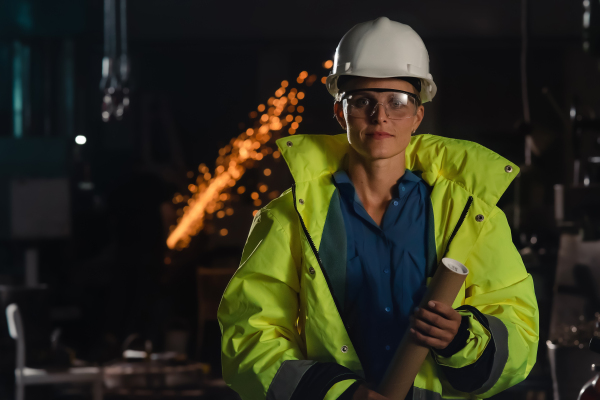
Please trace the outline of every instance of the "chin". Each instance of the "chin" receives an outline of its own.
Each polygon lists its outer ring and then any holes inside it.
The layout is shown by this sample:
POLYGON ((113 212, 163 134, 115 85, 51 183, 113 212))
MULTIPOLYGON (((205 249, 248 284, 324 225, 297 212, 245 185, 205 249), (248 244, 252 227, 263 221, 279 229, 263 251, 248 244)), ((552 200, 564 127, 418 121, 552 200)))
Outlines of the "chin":
POLYGON ((361 155, 362 158, 371 160, 384 159, 388 159, 397 156, 405 150, 408 145, 410 140, 410 135, 408 140, 404 140, 404 138, 400 138, 379 140, 374 140, 363 138, 357 135, 348 136, 351 145, 357 153, 361 155))

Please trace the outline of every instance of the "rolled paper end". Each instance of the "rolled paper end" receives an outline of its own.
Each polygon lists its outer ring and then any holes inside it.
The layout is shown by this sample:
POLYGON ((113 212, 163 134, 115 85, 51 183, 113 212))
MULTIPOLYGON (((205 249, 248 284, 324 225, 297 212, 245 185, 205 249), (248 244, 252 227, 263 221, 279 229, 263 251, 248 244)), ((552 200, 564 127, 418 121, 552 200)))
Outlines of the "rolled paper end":
POLYGON ((468 268, 458 261, 450 258, 443 258, 442 261, 443 265, 445 266, 452 271, 458 274, 467 276, 469 272, 468 268))

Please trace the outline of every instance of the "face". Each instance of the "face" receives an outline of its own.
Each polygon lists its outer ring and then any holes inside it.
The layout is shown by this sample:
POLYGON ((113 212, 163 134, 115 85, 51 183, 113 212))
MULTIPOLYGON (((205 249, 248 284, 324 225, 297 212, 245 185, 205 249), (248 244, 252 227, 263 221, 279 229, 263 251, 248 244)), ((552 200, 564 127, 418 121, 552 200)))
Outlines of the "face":
MULTIPOLYGON (((366 118, 358 118, 345 114, 342 103, 337 101, 334 106, 335 115, 342 128, 346 130, 351 148, 361 157, 367 160, 389 159, 404 153, 410 141, 411 135, 419 127, 424 115, 424 108, 421 104, 417 109, 415 115, 405 119, 390 119, 381 105, 377 106, 373 115, 366 118)), ((415 94, 415 88, 408 82, 395 78, 372 78, 360 77, 349 81, 344 90, 347 91, 361 89, 383 88, 401 90, 415 94)), ((390 92, 369 92, 369 96, 374 98, 382 104, 390 92)))

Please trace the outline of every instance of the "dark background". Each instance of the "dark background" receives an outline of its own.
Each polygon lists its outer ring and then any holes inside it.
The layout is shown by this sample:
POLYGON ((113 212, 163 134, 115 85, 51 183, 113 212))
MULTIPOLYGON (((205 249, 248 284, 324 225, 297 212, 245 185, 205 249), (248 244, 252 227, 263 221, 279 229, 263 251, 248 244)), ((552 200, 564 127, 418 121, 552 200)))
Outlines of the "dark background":
MULTIPOLYGON (((198 293, 196 267, 236 267, 252 218, 252 199, 242 196, 231 202, 235 216, 213 221, 182 252, 168 249, 165 242, 178 211, 172 200, 176 193, 189 194, 186 187, 195 180, 201 162, 213 169, 219 149, 254 123, 248 114, 269 98, 285 79, 293 86, 301 70, 317 76, 317 82, 306 90, 305 110, 298 134, 334 134, 343 132, 333 117, 333 100, 319 80, 329 73, 322 62, 332 59, 339 40, 354 24, 383 16, 409 25, 422 36, 430 56, 430 70, 439 89, 434 101, 425 105, 425 119, 418 132, 476 141, 523 167, 523 173, 498 204, 508 215, 517 247, 544 251, 527 265, 535 279, 541 315, 540 359, 527 389, 549 394, 549 370, 545 353, 559 231, 554 220, 553 184, 572 184, 572 123, 569 112, 575 106, 578 119, 594 121, 600 108, 600 74, 597 54, 583 51, 583 2, 570 0, 528 0, 524 30, 522 1, 429 0, 417 2, 379 1, 375 2, 177 1, 129 0, 127 14, 130 66, 131 106, 121 121, 102 122, 100 81, 103 52, 103 2, 96 0, 8 0, 0 3, 0 284, 7 288, 26 285, 25 253, 34 248, 39 258, 38 284, 45 284, 51 325, 63 327, 62 341, 88 362, 101 364, 119 357, 123 340, 133 332, 153 341, 156 350, 165 350, 165 332, 182 329, 190 334, 186 349, 189 357, 211 363, 215 376, 219 371, 219 332, 215 321, 207 323, 203 343, 197 343, 198 293), (14 230, 11 184, 18 180, 63 178, 68 184, 68 233, 51 237, 17 237, 14 230), (15 55, 25 46, 31 54, 24 89, 29 110, 19 135, 15 127, 15 55), (526 75, 531 121, 525 121, 523 111, 521 56, 524 31, 528 38, 526 75), (531 165, 525 165, 526 134, 536 143, 531 165), (84 145, 75 144, 77 134, 88 138, 84 145), (216 234, 225 225, 230 233, 225 237, 216 234)), ((268 185, 282 192, 292 183, 281 159, 268 161, 276 171, 268 185)), ((0 349, 6 388, 12 383, 13 353, 0 349)), ((240 183, 250 188, 265 179, 250 169, 240 183)), ((0 333, 6 350, 12 345, 5 332, 0 333)), ((29 200, 33 208, 43 197, 29 200)))

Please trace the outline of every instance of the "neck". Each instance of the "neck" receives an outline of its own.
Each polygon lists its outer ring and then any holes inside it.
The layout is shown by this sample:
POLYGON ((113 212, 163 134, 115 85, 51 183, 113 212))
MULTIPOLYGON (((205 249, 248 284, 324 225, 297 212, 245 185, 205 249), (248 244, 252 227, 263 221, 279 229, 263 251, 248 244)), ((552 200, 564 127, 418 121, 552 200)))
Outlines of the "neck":
POLYGON ((378 208, 383 207, 385 208, 393 196, 393 189, 399 179, 404 175, 405 169, 405 150, 392 158, 371 160, 361 157, 351 146, 349 150, 348 167, 348 174, 354 185, 358 196, 367 210, 372 207, 378 208))

